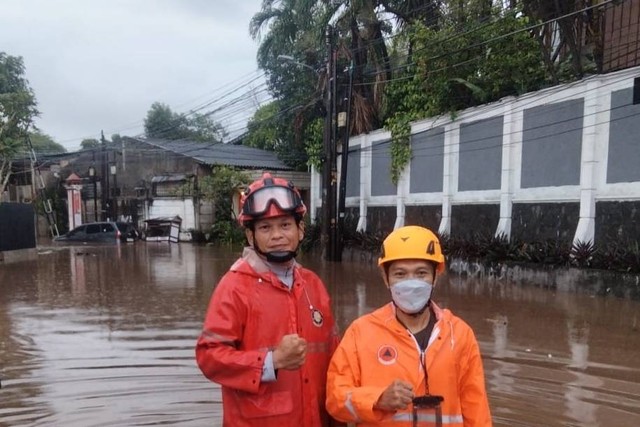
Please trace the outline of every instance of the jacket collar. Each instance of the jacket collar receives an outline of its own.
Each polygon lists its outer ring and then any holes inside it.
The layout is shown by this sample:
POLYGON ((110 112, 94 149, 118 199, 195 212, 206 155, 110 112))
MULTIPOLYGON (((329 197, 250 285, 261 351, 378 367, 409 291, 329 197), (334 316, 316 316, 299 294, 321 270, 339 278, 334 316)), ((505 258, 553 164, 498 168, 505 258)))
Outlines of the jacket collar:
MULTIPOLYGON (((279 281, 275 273, 270 270, 269 266, 264 259, 257 253, 253 247, 247 246, 244 249, 241 257, 231 266, 230 271, 239 272, 253 276, 262 278, 264 280, 275 283, 279 281)), ((294 260, 292 260, 294 269, 294 282, 297 275, 297 267, 300 265, 294 260)))
MULTIPOLYGON (((396 309, 395 305, 391 301, 377 310, 372 314, 376 317, 382 322, 388 324, 391 322, 397 326, 401 331, 405 331, 407 329, 396 319, 396 309)), ((436 317, 436 321, 439 322, 442 320, 450 320, 450 311, 443 309, 436 304, 432 299, 430 305, 436 317)))

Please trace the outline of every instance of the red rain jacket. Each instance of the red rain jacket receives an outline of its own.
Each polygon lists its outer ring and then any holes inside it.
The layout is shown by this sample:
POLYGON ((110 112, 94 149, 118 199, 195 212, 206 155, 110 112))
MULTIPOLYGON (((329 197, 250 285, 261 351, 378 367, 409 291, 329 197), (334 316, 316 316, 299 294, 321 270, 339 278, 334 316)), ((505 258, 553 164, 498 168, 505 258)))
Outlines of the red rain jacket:
POLYGON ((313 427, 330 426, 330 419, 325 409, 326 372, 331 355, 338 342, 328 294, 321 280, 311 271, 296 265, 294 269, 294 279, 291 291, 272 273, 252 248, 246 248, 242 256, 225 275, 214 290, 206 316, 202 333, 197 343, 196 354, 197 363, 206 377, 222 386, 224 426, 247 426, 274 427, 297 426, 313 427), (296 333, 308 342, 305 364, 298 370, 279 370, 275 382, 261 382, 264 360, 268 350, 276 348, 284 335, 296 333))
MULTIPOLYGON (((327 409, 336 419, 347 422, 355 422, 357 426, 412 426, 411 404, 405 411, 387 412, 372 408, 383 392, 395 379, 401 379, 413 384, 414 395, 419 396, 425 393, 425 377, 421 361, 421 352, 412 334, 396 319, 394 306, 390 303, 377 310, 354 321, 347 330, 330 363, 327 381, 327 409)), ((437 320, 426 353, 426 364, 430 394, 443 396, 445 400, 441 403, 443 426, 454 427, 490 427, 492 423, 485 387, 482 362, 476 339, 470 327, 461 319, 432 303, 437 320)), ((425 422, 432 421, 433 413, 423 415, 425 422)), ((434 425, 429 423, 417 425, 434 425)))

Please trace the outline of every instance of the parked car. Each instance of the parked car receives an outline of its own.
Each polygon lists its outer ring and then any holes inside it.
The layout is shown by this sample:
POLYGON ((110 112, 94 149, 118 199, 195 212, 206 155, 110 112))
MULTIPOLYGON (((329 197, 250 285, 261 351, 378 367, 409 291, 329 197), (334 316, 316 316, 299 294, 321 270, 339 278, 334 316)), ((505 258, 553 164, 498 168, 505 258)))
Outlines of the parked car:
POLYGON ((54 241, 61 242, 75 242, 96 243, 103 242, 110 243, 134 241, 139 239, 139 234, 133 224, 122 222, 110 222, 96 222, 81 225, 60 236, 54 238, 54 241))

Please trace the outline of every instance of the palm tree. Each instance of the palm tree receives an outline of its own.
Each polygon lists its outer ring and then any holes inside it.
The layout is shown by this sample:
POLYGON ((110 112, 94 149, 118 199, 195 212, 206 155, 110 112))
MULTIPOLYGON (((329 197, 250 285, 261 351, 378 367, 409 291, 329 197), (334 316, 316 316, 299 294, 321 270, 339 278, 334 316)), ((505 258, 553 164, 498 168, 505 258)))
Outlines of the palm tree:
MULTIPOLYGON (((596 67, 600 72, 602 67, 601 59, 598 55, 602 49, 602 40, 600 32, 604 8, 595 8, 598 2, 594 2, 593 8, 585 8, 589 2, 581 2, 574 0, 559 1, 521 0, 520 4, 524 13, 535 21, 547 23, 535 30, 535 36, 539 41, 545 60, 546 68, 554 84, 564 79, 559 75, 563 63, 570 63, 572 77, 582 78, 589 66, 596 67)), ((511 3, 516 4, 515 0, 511 3)))
MULTIPOLYGON (((419 21, 430 27, 438 27, 441 17, 442 0, 325 0, 334 10, 331 19, 338 33, 339 51, 353 61, 354 69, 353 81, 351 134, 359 134, 379 128, 384 119, 382 110, 386 85, 393 79, 395 66, 389 52, 389 46, 394 38, 398 36, 408 24, 419 21)), ((407 60, 410 61, 412 48, 410 44, 407 48, 407 60)))

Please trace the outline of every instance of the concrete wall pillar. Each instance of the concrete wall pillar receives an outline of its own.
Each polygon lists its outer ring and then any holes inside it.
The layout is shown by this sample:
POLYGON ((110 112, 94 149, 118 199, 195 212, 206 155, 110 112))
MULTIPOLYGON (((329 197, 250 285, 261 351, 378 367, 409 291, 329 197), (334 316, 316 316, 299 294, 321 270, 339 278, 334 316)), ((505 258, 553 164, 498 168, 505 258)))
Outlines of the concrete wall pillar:
POLYGON ((501 174, 500 215, 499 222, 495 234, 496 238, 501 235, 509 239, 511 238, 512 216, 513 198, 514 190, 520 185, 516 180, 516 170, 519 170, 519 162, 522 157, 517 155, 517 152, 521 152, 523 114, 522 110, 514 111, 514 101, 505 104, 503 115, 502 167, 501 174))
POLYGON ((454 122, 445 126, 443 168, 442 216, 438 231, 440 235, 450 235, 451 231, 451 224, 452 200, 453 196, 457 191, 458 179, 459 157, 460 123, 454 122))
POLYGON ((367 134, 361 141, 360 175, 360 192, 359 217, 356 231, 361 232, 365 232, 367 229, 367 210, 369 199, 371 192, 371 163, 372 165, 371 159, 372 153, 370 137, 367 134))
POLYGON ((608 146, 611 97, 611 92, 602 88, 602 82, 598 79, 592 79, 587 85, 585 92, 581 158, 580 189, 580 215, 578 225, 573 240, 573 244, 594 242, 596 209, 596 196, 599 176, 604 176, 603 165, 599 159, 603 158, 597 147, 602 146, 608 146))
POLYGON ((67 191, 68 222, 69 230, 72 230, 82 224, 82 201, 81 197, 82 183, 82 179, 73 172, 66 180, 64 186, 67 191))
POLYGON ((397 186, 396 216, 396 220, 394 225, 394 229, 397 229, 405 225, 405 212, 406 210, 405 205, 410 189, 410 164, 408 164, 401 173, 397 186))

